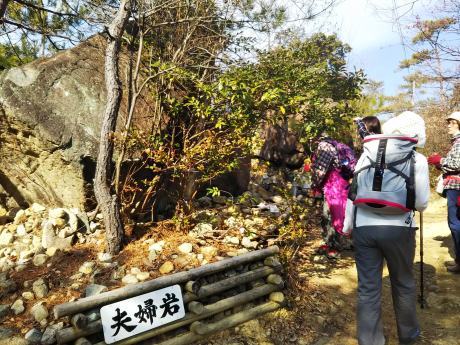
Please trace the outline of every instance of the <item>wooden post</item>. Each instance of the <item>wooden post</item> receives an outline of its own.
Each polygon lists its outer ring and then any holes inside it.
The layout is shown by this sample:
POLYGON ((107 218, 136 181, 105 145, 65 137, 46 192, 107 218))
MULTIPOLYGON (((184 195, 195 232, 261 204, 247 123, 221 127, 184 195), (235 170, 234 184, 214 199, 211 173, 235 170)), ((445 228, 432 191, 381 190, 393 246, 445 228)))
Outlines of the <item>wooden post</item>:
POLYGON ((54 307, 54 315, 56 319, 61 317, 75 314, 83 311, 101 306, 163 288, 169 286, 177 284, 182 284, 188 281, 219 272, 250 262, 264 259, 279 252, 279 249, 276 245, 265 249, 251 252, 242 255, 206 265, 187 271, 177 273, 141 283, 126 286, 121 288, 85 298, 72 302, 65 303, 54 307))
POLYGON ((266 313, 274 311, 280 308, 280 304, 273 302, 267 302, 267 303, 257 306, 252 309, 243 311, 239 313, 230 316, 212 324, 194 323, 193 326, 194 331, 185 333, 179 336, 160 343, 144 343, 147 345, 186 345, 202 340, 213 333, 233 327, 258 317, 266 313))
POLYGON ((245 284, 252 281, 256 280, 277 272, 281 267, 280 265, 278 268, 265 267, 259 268, 254 271, 250 271, 242 274, 225 279, 215 283, 202 286, 200 288, 198 291, 198 297, 200 298, 205 297, 221 292, 239 285, 245 284))
POLYGON ((189 292, 193 294, 196 294, 199 289, 199 283, 195 281, 188 281, 185 285, 185 289, 188 293, 189 292))
POLYGON ((85 328, 88 324, 88 317, 85 315, 81 313, 79 313, 74 315, 73 315, 70 322, 73 327, 77 329, 81 329, 85 328))
POLYGON ((56 339, 58 344, 63 344, 68 343, 77 339, 83 337, 96 333, 102 330, 102 320, 98 320, 88 324, 86 328, 82 329, 77 329, 72 327, 61 329, 56 332, 56 339))
POLYGON ((198 315, 202 314, 204 312, 205 308, 202 303, 194 301, 193 301, 189 303, 188 304, 188 310, 193 313, 193 314, 198 315))

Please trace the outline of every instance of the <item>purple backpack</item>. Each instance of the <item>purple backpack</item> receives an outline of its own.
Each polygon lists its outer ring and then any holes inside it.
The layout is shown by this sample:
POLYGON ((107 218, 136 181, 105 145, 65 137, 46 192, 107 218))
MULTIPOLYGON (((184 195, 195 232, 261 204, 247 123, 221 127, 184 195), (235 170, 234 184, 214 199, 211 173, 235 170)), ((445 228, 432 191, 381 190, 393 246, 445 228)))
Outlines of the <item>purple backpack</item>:
POLYGON ((329 139, 328 141, 336 148, 337 152, 338 159, 339 165, 339 170, 342 177, 347 180, 352 178, 357 161, 355 155, 354 151, 347 145, 341 142, 335 140, 329 139))

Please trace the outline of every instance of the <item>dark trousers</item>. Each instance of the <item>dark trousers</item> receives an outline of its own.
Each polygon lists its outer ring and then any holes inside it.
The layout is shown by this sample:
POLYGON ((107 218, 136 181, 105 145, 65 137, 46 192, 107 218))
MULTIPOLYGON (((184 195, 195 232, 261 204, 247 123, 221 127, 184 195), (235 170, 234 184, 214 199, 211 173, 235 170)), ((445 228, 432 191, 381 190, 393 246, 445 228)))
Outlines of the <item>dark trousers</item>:
POLYGON ((415 252, 415 228, 393 226, 366 226, 353 229, 353 240, 355 248, 355 257, 358 274, 357 332, 359 345, 385 345, 381 315, 381 298, 383 261, 386 260, 390 275, 393 304, 400 341, 407 341, 416 337, 420 331, 416 315, 416 285, 413 275, 413 263, 415 252))
POLYGON ((448 224, 451 231, 453 241, 454 245, 455 258, 458 263, 460 263, 460 220, 457 214, 458 207, 457 204, 457 199, 460 195, 460 190, 448 190, 446 191, 448 210, 448 224))

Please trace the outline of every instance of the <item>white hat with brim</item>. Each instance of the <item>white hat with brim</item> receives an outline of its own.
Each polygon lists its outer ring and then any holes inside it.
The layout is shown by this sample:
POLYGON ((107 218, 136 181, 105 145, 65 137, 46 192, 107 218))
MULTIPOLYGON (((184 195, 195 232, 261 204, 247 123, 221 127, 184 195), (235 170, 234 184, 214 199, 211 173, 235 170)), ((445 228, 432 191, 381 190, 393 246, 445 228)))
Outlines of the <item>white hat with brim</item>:
POLYGON ((457 111, 452 113, 446 117, 446 120, 451 120, 449 119, 455 120, 460 122, 460 111, 457 111))

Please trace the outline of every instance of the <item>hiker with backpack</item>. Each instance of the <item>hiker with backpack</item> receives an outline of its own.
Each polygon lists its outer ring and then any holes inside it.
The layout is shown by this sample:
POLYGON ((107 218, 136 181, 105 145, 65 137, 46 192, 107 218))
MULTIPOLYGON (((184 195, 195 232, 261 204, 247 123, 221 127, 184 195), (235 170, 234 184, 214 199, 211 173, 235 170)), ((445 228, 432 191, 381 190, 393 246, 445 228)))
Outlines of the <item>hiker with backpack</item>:
POLYGON ((333 259, 338 257, 339 251, 351 247, 350 240, 342 235, 343 223, 345 215, 345 209, 349 185, 349 181, 353 175, 353 170, 356 163, 356 159, 353 150, 347 145, 324 136, 320 140, 311 165, 312 181, 312 190, 314 194, 318 194, 322 193, 324 197, 322 221, 323 236, 324 244, 316 251, 320 254, 325 254, 328 258, 333 259))
POLYGON ((439 154, 431 154, 427 162, 442 171, 443 175, 443 195, 446 195, 448 208, 448 223, 454 244, 455 260, 451 262, 446 263, 448 272, 455 273, 460 273, 460 112, 456 111, 451 114, 447 117, 448 134, 452 136, 452 146, 446 157, 442 158, 439 154))
POLYGON ((414 216, 416 211, 422 211, 427 207, 430 191, 429 187, 428 166, 426 158, 414 149, 418 141, 417 136, 412 136, 397 134, 379 134, 366 136, 363 140, 364 151, 357 163, 348 199, 343 234, 350 234, 352 230, 358 279, 357 332, 359 345, 385 345, 381 315, 381 299, 383 264, 385 259, 388 267, 391 283, 393 304, 395 313, 400 344, 411 344, 419 337, 420 329, 416 314, 416 285, 413 273, 413 266, 416 243, 415 236, 416 226, 414 216))

